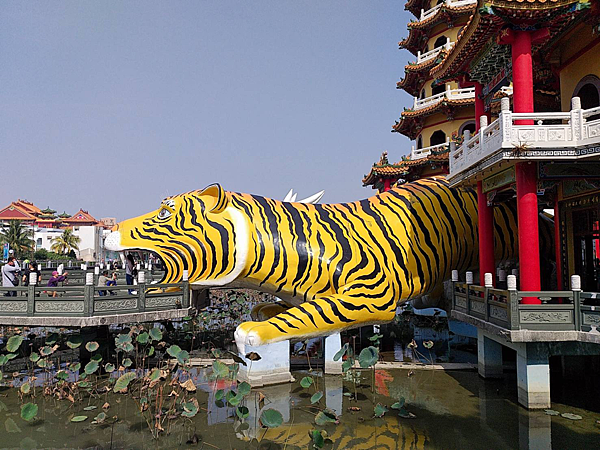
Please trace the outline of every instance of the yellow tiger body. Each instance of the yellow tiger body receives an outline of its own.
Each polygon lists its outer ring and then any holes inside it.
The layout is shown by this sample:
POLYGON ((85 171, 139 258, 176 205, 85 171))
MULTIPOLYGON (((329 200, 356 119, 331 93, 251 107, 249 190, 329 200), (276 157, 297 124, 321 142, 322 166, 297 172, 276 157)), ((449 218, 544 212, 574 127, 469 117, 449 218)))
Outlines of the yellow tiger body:
MULTIPOLYGON (((111 250, 142 249, 155 251, 166 264, 165 282, 178 282, 186 269, 190 283, 200 286, 223 286, 251 288, 277 295, 292 307, 263 322, 244 322, 237 328, 236 337, 239 347, 331 334, 348 328, 391 321, 398 303, 432 292, 448 279, 453 269, 464 271, 476 264, 478 255, 476 198, 472 191, 450 188, 444 178, 429 178, 406 184, 364 200, 345 204, 320 204, 288 203, 252 195, 227 192, 217 185, 165 199, 157 211, 119 223, 105 243, 111 250)), ((517 254, 516 213, 507 204, 495 207, 496 259, 507 259, 517 254)))

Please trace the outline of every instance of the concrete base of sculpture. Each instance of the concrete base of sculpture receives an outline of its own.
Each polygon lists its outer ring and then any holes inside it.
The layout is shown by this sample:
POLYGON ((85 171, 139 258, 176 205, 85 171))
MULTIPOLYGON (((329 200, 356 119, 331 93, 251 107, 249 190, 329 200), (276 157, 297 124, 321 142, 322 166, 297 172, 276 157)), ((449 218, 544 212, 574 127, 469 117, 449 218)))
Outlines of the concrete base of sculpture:
POLYGON ((339 333, 334 335, 326 336, 324 344, 324 373, 329 374, 342 374, 342 359, 336 361, 332 360, 335 355, 341 348, 341 337, 339 333))
POLYGON ((253 387, 258 387, 295 381, 290 372, 290 345, 289 340, 255 347, 247 345, 245 349, 246 355, 254 353, 260 356, 260 359, 253 361, 240 354, 239 356, 245 361, 246 365, 240 364, 238 375, 238 382, 246 381, 253 387))

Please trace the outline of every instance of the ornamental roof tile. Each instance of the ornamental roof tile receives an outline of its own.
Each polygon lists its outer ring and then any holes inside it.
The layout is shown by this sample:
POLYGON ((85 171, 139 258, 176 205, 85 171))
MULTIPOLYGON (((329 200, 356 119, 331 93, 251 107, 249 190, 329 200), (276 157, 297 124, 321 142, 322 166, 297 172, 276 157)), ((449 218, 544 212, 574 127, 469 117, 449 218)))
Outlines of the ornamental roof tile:
POLYGON ((415 110, 408 110, 403 112, 402 115, 403 118, 407 118, 421 116, 427 116, 432 114, 438 111, 443 107, 448 106, 452 107, 463 106, 474 104, 474 98, 456 99, 448 99, 442 98, 437 102, 424 108, 419 109, 415 110))
POLYGON ((409 22, 407 25, 408 29, 427 29, 437 24, 450 17, 454 17, 473 12, 476 8, 476 4, 470 4, 472 5, 459 6, 447 5, 443 5, 438 9, 436 13, 421 21, 409 22))

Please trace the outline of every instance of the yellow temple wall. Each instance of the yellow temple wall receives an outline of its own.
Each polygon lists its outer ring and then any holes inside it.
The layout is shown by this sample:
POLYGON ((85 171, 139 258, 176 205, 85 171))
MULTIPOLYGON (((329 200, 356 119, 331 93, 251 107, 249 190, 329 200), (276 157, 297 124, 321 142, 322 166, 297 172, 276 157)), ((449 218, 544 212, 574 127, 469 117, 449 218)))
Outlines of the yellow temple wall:
POLYGON ((560 70, 560 76, 561 109, 564 111, 570 111, 570 101, 577 85, 586 75, 594 75, 600 78, 600 43, 587 42, 585 46, 577 46, 579 49, 570 56, 565 58, 566 65, 560 70))
POLYGON ((452 42, 456 42, 459 32, 463 25, 465 25, 468 20, 468 16, 463 16, 458 19, 452 28, 448 28, 448 25, 444 23, 437 25, 431 29, 427 43, 428 50, 433 50, 435 41, 441 36, 449 37, 452 42))
POLYGON ((423 141, 423 147, 429 147, 432 134, 439 130, 443 131, 446 135, 447 138, 451 138, 453 132, 457 132, 464 123, 474 120, 474 107, 468 106, 456 111, 455 119, 451 121, 448 120, 446 114, 438 113, 430 116, 426 118, 421 134, 423 141))

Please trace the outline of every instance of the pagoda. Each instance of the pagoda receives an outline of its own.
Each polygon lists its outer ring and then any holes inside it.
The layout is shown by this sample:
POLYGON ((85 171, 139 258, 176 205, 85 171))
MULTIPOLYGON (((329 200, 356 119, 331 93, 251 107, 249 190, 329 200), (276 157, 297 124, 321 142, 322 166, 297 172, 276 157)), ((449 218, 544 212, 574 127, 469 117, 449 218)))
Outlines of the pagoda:
POLYGON ((476 129, 474 108, 476 91, 472 84, 461 80, 440 80, 433 77, 432 70, 445 60, 454 47, 461 30, 469 21, 477 5, 477 0, 409 0, 405 8, 417 17, 407 25, 409 36, 399 43, 400 48, 404 48, 416 56, 416 60, 405 66, 405 76, 397 84, 397 89, 403 89, 413 97, 412 105, 403 111, 400 118, 393 127, 392 131, 400 133, 415 141, 410 154, 410 161, 425 159, 419 163, 411 162, 408 166, 421 169, 411 169, 412 175, 410 179, 421 176, 422 169, 429 166, 429 158, 433 163, 433 167, 437 168, 447 166, 449 142, 459 140, 465 130, 472 132, 476 129))

